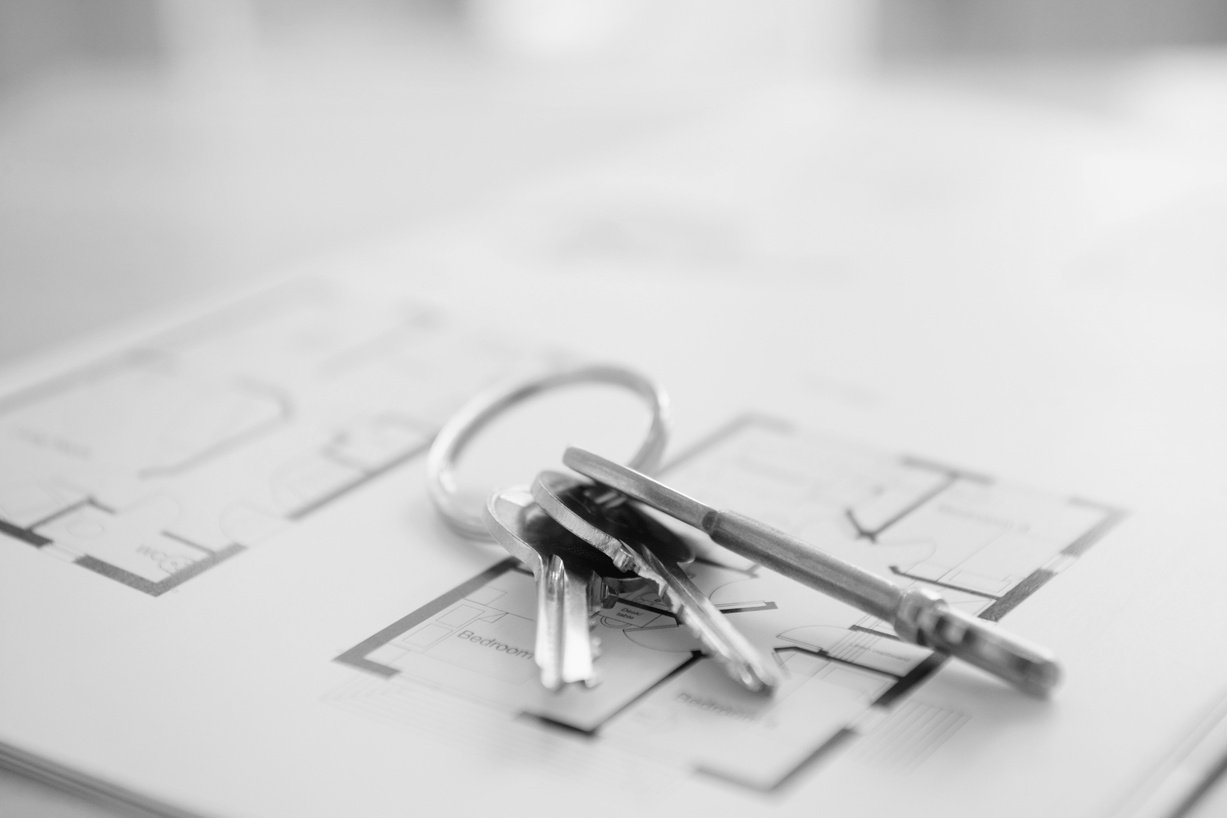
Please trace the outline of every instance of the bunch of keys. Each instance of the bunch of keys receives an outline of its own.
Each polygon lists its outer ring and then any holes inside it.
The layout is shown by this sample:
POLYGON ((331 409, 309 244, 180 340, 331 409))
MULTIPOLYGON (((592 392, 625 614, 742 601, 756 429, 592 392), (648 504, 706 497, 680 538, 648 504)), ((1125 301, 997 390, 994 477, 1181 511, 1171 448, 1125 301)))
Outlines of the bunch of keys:
POLYGON ((629 463, 638 469, 652 470, 660 463, 667 440, 667 398, 659 386, 635 372, 612 366, 589 366, 539 378, 508 390, 480 396, 461 410, 438 433, 427 460, 432 499, 452 528, 473 539, 494 539, 533 572, 537 593, 535 656, 543 686, 553 691, 569 684, 596 684, 596 645, 591 628, 597 614, 621 592, 649 586, 736 682, 753 691, 774 691, 781 678, 777 663, 750 643, 691 580, 683 567, 695 557, 689 543, 615 492, 583 479, 549 471, 539 474, 531 485, 495 491, 480 514, 460 505, 454 471, 459 454, 478 431, 506 408, 548 389, 574 383, 595 382, 626 387, 646 400, 652 410, 652 423, 645 441, 629 463))
POLYGON ((648 583, 730 677, 751 691, 772 692, 782 681, 779 666, 741 635, 689 578, 683 567, 694 556, 687 542, 643 511, 646 506, 696 528, 727 549, 890 623, 900 639, 962 659, 1034 695, 1047 695, 1060 679, 1059 665, 1048 651, 1013 636, 994 625, 950 607, 937 593, 923 589, 906 589, 744 515, 713 509, 648 476, 660 463, 667 436, 667 398, 656 384, 635 372, 615 366, 590 366, 544 376, 506 391, 479 396, 443 426, 427 459, 432 499, 451 526, 471 538, 494 539, 531 569, 537 586, 536 660, 544 687, 554 690, 571 683, 592 684, 597 680, 592 622, 613 591, 648 583), (648 401, 653 413, 648 436, 626 466, 580 449, 568 448, 562 461, 584 478, 546 470, 529 486, 494 492, 480 514, 460 507, 453 469, 460 452, 480 428, 510 406, 545 390, 582 381, 624 386, 648 401))

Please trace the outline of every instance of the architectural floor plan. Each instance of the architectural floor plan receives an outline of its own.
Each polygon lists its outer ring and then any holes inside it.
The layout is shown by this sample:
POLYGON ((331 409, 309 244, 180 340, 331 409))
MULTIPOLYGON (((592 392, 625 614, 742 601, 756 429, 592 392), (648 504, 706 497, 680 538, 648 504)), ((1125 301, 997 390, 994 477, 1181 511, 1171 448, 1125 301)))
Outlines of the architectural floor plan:
MULTIPOLYGON (((333 697, 347 707, 387 713, 390 701, 409 702, 423 685, 550 727, 568 729, 658 757, 662 762, 759 791, 775 791, 834 751, 856 753, 872 764, 912 765, 962 726, 964 715, 913 694, 944 658, 895 638, 889 625, 697 539, 698 558, 688 570, 695 581, 755 644, 769 647, 786 672, 786 682, 774 698, 748 693, 730 682, 650 592, 621 597, 598 616, 600 685, 543 693, 532 658, 534 591, 531 575, 513 558, 499 563, 343 652, 336 661, 365 672, 333 697)), ((749 416, 736 421, 676 461, 665 475, 670 483, 715 507, 735 508, 905 585, 934 588, 952 604, 988 620, 999 620, 1072 563, 1121 518, 1120 511, 1091 502, 1033 491, 925 459, 885 454, 807 434, 768 419, 749 416)))
POLYGON ((427 310, 396 304, 372 314, 369 304, 346 300, 336 288, 306 282, 269 293, 51 381, 0 400, 0 547, 33 547, 152 595, 159 595, 278 532, 422 451, 443 419, 473 391, 516 365, 513 346, 453 327, 427 310))

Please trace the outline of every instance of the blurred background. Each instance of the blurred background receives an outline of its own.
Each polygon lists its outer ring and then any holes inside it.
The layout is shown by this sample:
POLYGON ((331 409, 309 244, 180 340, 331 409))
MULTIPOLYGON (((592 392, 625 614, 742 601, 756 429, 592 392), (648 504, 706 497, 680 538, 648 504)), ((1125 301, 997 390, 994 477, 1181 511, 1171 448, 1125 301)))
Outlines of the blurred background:
MULTIPOLYGON (((1223 293, 1227 251, 1221 228, 1227 207, 1227 5, 1218 0, 1030 0, 785 0, 767 4, 736 0, 0 0, 0 367, 158 308, 190 302, 253 278, 353 247, 454 222, 519 188, 741 109, 775 87, 840 87, 855 95, 895 92, 881 147, 908 143, 909 100, 924 103, 938 89, 958 89, 962 106, 985 105, 1007 130, 1056 116, 1134 136, 1146 151, 1187 159, 1179 185, 1156 172, 1127 175, 1119 142, 1112 162, 1099 165, 1081 130, 1078 160, 1104 209, 1131 201, 1130 224, 1163 233, 1139 274, 1158 281, 1173 272, 1166 252, 1193 246, 1174 275, 1190 301, 1223 293), (1140 180, 1169 195, 1154 204, 1140 180)), ((6 773, 0 775, 0 814, 110 816, 110 807, 89 805, 6 773)), ((861 122, 849 132, 852 145, 875 124, 861 122)), ((1041 190, 1027 205, 1032 215, 1044 209, 1041 190)), ((905 154, 889 170, 909 172, 905 154)))
POLYGON ((186 0, 1 0, 0 5, 0 363, 168 302, 178 302, 326 252, 445 219, 502 190, 727 108, 780 81, 968 84, 1039 109, 1063 108, 1117 121, 1130 119, 1214 153, 1227 135, 1227 5, 1215 0, 1039 0, 1023 3, 952 0, 792 0, 764 5, 739 0, 186 0))

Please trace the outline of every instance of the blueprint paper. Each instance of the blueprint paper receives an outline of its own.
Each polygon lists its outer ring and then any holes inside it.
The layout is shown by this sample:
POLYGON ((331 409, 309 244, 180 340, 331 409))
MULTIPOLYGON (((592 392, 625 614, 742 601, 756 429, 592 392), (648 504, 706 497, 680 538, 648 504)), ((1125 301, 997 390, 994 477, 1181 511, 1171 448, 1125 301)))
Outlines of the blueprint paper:
MULTIPOLYGON (((533 247, 516 257, 509 239, 457 254, 446 281, 404 272, 431 269, 453 240, 446 237, 343 258, 313 279, 294 282, 8 379, 0 409, 0 746, 6 762, 167 811, 196 815, 400 815, 425 809, 518 815, 659 812, 875 815, 899 809, 946 815, 1163 815, 1188 789, 1171 783, 1205 768, 1221 729, 1227 662, 1212 640, 1226 614, 1215 500, 1223 486, 1209 427, 1222 395, 1205 393, 1186 409, 1183 388, 1220 363, 1221 346, 1187 343, 1200 357, 1170 363, 1192 334, 1107 333, 1128 324, 1100 294, 1048 281, 1034 292, 993 292, 957 269, 904 299, 887 297, 898 282, 785 282, 753 294, 733 281, 697 289, 688 281, 563 277, 569 260, 533 247), (442 419, 482 385, 575 360, 621 360, 663 378, 674 398, 677 431, 664 477, 704 500, 751 514, 904 583, 936 588, 960 606, 1054 649, 1067 675, 1051 702, 1028 698, 978 672, 896 642, 880 623, 709 547, 691 569, 696 581, 789 675, 775 699, 749 696, 728 683, 650 596, 625 596, 600 616, 602 685, 552 696, 533 677, 528 576, 496 546, 468 543, 441 524, 425 498, 422 453, 442 419), (518 271, 503 280, 476 274, 504 264, 518 271), (1112 338, 1098 347, 1087 328, 1112 338)), ((671 213, 691 212, 708 192, 694 182, 670 192, 671 213)), ((613 405, 587 418, 598 433, 626 431, 613 405)), ((662 195, 608 180, 596 191, 662 195)), ((550 437, 545 413, 526 437, 550 437)))
MULTIPOLYGON (((532 663, 531 580, 521 567, 494 548, 461 542, 435 521, 421 490, 421 447, 452 405, 494 373, 551 358, 531 345, 491 344, 419 309, 384 310, 388 325, 346 319, 362 298, 316 283, 273 299, 280 309, 237 310, 222 321, 161 336, 10 399, 5 417, 5 621, 38 611, 37 625, 6 629, 7 649, 21 659, 5 677, 5 743, 13 749, 192 812, 211 814, 327 814, 350 804, 372 814, 397 814, 401 781, 434 802, 475 808, 495 796, 462 787, 472 774, 519 793, 545 784, 582 791, 616 770, 663 798, 721 799, 786 813, 809 808, 805 794, 825 793, 848 811, 881 809, 883 801, 847 790, 848 780, 906 780, 976 752, 1006 755, 980 774, 999 781, 1010 743, 1070 716, 1068 690, 1047 704, 896 641, 884 624, 709 546, 692 576, 756 643, 773 651, 789 676, 776 698, 749 695, 728 682, 651 595, 625 596, 600 616, 602 685, 553 695, 540 690, 532 663), (255 345, 259 356, 229 356, 255 345)), ((738 413, 692 440, 665 475, 696 496, 738 508, 902 582, 938 589, 958 607, 1009 624, 1098 550, 1117 549, 1126 514, 1111 504, 1037 490, 926 457, 838 441, 778 415, 738 413)), ((1085 647, 1058 645, 1076 669, 1085 647)), ((1102 797, 1081 775, 1066 786, 1102 797)))

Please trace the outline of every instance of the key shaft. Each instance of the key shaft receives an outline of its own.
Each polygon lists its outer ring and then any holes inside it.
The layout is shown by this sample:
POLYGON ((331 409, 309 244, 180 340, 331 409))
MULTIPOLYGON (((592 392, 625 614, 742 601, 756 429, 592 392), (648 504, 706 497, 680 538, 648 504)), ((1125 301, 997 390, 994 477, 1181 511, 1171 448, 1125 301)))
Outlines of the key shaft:
POLYGON ((741 514, 709 510, 700 520, 699 525, 716 543, 744 557, 881 619, 892 622, 904 595, 903 590, 890 580, 846 562, 758 521, 741 514))

